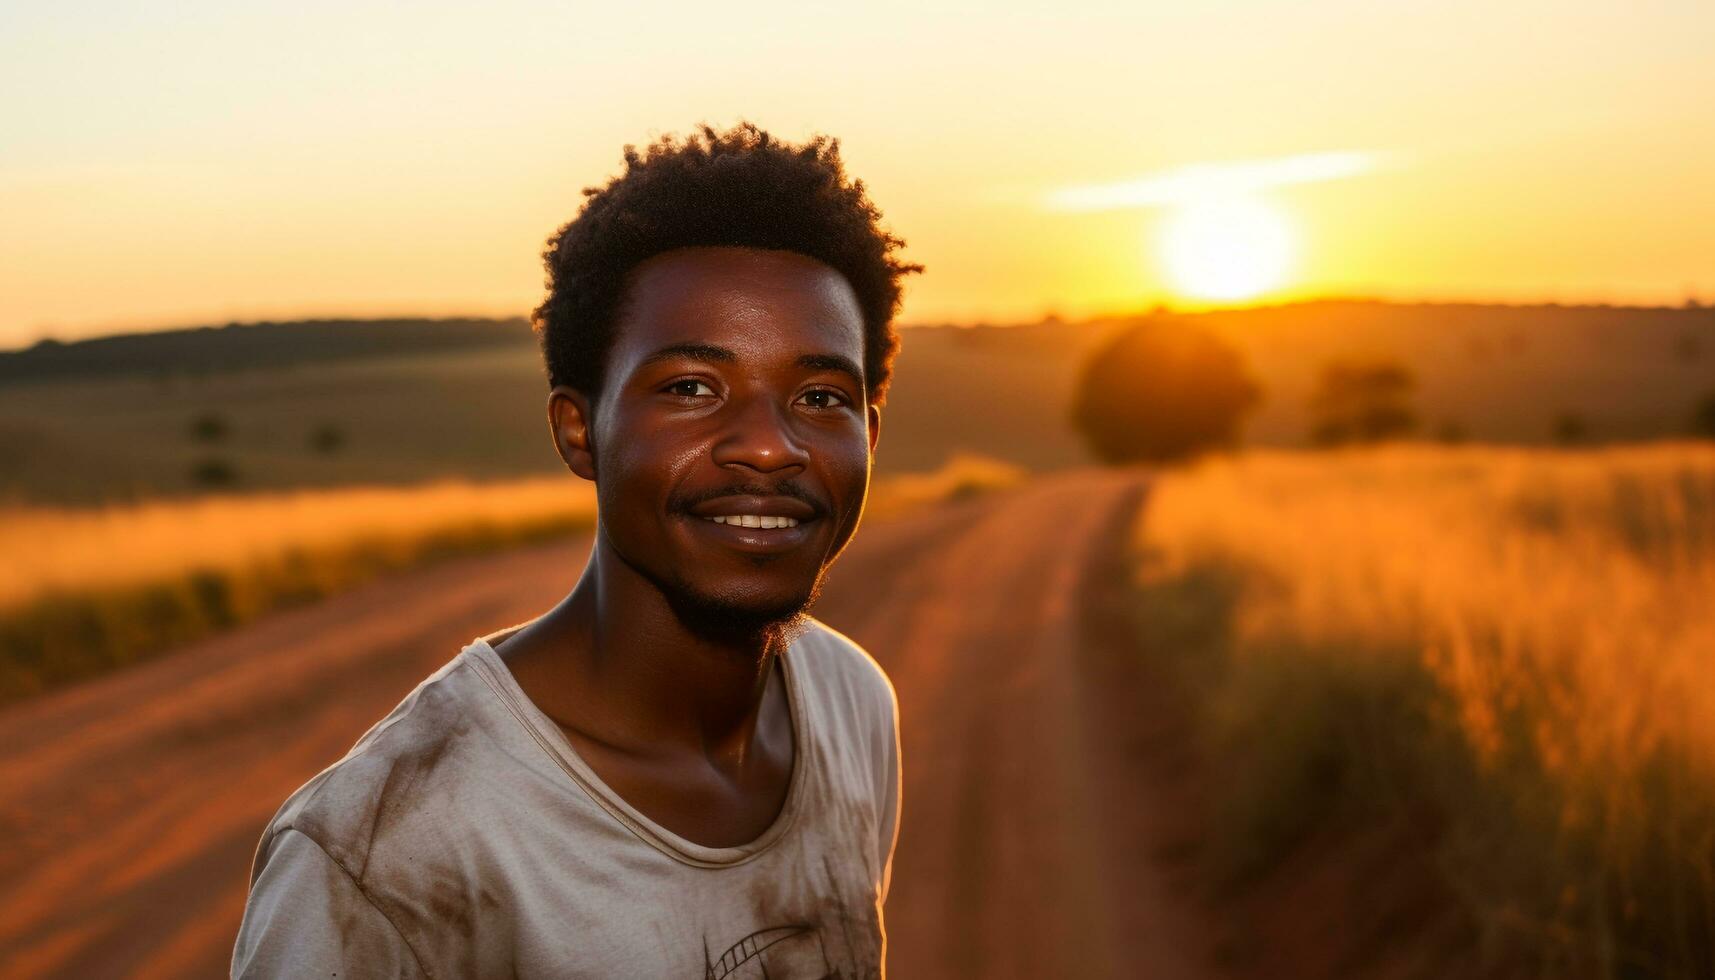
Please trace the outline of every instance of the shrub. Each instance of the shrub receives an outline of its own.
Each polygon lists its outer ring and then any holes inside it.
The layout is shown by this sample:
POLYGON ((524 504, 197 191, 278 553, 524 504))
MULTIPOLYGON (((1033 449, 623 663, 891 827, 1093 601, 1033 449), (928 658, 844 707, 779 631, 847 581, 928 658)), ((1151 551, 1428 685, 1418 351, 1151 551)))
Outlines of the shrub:
POLYGON ((220 457, 208 457, 197 461, 191 466, 190 477, 192 484, 200 487, 211 488, 227 487, 237 482, 239 473, 230 462, 220 457))
POLYGON ((224 417, 215 412, 205 412, 192 419, 188 427, 190 438, 194 441, 204 443, 217 443, 222 441, 228 436, 230 427, 224 417))
POLYGON ((1210 451, 1237 444, 1242 418, 1260 402, 1262 390, 1250 375, 1239 352, 1202 327, 1170 318, 1152 317, 1137 323, 1094 351, 1084 365, 1075 394, 1072 420, 1096 456, 1109 464, 1185 461, 1210 451))
POLYGON ((323 424, 316 427, 310 435, 310 446, 314 451, 325 455, 337 452, 345 445, 346 436, 343 430, 333 424, 323 424))
POLYGON ((1715 439, 1715 392, 1711 392, 1704 395, 1693 410, 1690 422, 1690 426, 1692 434, 1706 438, 1715 439))
POLYGON ((1324 366, 1311 400, 1312 427, 1311 440, 1318 445, 1377 442, 1410 434, 1416 429, 1417 419, 1410 403, 1416 380, 1405 366, 1389 362, 1356 362, 1338 361, 1324 366))

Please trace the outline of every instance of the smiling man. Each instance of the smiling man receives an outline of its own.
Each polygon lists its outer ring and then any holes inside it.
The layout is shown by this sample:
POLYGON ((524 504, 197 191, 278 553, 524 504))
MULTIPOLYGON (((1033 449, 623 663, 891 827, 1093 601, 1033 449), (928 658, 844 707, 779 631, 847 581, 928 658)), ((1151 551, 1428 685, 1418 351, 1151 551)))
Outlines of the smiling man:
POLYGON ((860 522, 896 338, 892 324, 906 272, 860 181, 847 181, 834 140, 789 146, 748 124, 626 151, 626 169, 549 242, 549 295, 535 313, 551 386, 547 412, 556 449, 571 472, 595 483, 601 512, 592 555, 575 589, 541 617, 472 642, 282 806, 262 836, 232 967, 235 976, 872 977, 884 973, 883 913, 900 806, 896 698, 883 672, 859 646, 807 616, 825 574, 860 522))

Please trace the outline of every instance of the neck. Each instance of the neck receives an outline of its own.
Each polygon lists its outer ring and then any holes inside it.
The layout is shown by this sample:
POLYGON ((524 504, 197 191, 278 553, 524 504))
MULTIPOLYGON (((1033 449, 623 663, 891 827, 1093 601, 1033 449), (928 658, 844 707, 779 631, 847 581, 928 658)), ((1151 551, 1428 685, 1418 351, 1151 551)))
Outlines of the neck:
POLYGON ((567 656, 577 661, 571 673, 584 679, 602 706, 603 726, 633 745, 666 743, 676 749, 697 749, 712 758, 742 765, 750 755, 764 694, 776 660, 789 642, 787 631, 777 626, 751 630, 708 630, 688 625, 659 588, 617 555, 599 533, 591 559, 575 589, 555 612, 567 656))

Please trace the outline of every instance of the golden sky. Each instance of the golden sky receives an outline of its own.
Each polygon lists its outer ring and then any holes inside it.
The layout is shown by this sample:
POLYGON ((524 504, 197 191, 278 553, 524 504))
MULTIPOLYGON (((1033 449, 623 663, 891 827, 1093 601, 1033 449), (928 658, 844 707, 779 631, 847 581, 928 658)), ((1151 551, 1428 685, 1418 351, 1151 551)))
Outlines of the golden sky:
POLYGON ((789 139, 829 132, 925 273, 909 283, 904 321, 1011 321, 1193 301, 1162 249, 1178 203, 1207 186, 1261 200, 1291 238, 1289 263, 1264 300, 1318 295, 1671 303, 1715 294, 1715 5, 1703 0, 1443 0, 1047 3, 673 4, 266 2, 65 2, 0 7, 0 346, 134 328, 311 315, 522 314, 540 298, 542 241, 580 205, 580 189, 617 173, 621 147, 706 121, 722 126, 746 117, 789 139))

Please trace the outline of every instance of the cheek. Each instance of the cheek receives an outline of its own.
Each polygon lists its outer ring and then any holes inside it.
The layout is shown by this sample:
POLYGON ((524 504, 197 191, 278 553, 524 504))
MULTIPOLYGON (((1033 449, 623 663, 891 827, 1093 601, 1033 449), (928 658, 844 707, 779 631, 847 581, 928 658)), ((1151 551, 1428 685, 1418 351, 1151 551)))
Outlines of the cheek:
POLYGON ((842 538, 855 526, 866 497, 870 477, 871 461, 866 441, 861 441, 854 446, 840 446, 837 455, 828 456, 823 476, 836 498, 835 504, 842 512, 842 538))
POLYGON ((635 533, 662 523, 667 500, 683 469, 686 453, 648 437, 648 433, 617 431, 609 433, 597 456, 596 465, 598 506, 602 514, 616 523, 625 523, 635 533))

